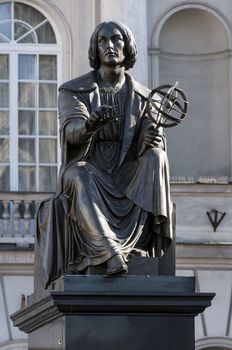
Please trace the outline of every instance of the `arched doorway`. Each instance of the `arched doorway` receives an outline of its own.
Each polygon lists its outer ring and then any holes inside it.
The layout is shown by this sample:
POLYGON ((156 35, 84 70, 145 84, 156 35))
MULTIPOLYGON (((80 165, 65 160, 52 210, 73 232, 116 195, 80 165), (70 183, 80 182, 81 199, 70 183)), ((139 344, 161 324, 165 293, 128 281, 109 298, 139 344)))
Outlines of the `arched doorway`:
POLYGON ((231 337, 227 337, 229 336, 225 337, 208 337, 202 338, 197 340, 195 346, 196 350, 231 350, 232 348, 232 341, 231 337))
POLYGON ((180 87, 187 93, 189 101, 189 118, 179 127, 174 130, 167 130, 168 138, 168 150, 171 167, 171 175, 177 179, 189 179, 196 181, 205 181, 213 179, 223 180, 230 177, 230 114, 229 49, 228 36, 222 22, 210 12, 199 8, 186 8, 178 11, 171 15, 163 24, 160 32, 156 57, 152 58, 158 62, 159 84, 168 83, 175 83, 178 79, 180 87))

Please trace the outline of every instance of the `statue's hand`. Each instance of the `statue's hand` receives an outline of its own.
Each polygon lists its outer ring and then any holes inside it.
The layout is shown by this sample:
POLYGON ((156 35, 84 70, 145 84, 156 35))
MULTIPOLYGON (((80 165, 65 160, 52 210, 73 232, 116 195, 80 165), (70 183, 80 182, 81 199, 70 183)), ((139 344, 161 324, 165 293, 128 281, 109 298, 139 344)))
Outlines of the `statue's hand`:
POLYGON ((146 131, 144 135, 144 144, 149 147, 152 148, 158 147, 160 146, 162 141, 163 141, 163 136, 162 132, 153 125, 151 125, 146 131))
POLYGON ((90 114, 90 118, 88 119, 86 123, 86 127, 88 131, 94 131, 98 129, 104 125, 111 121, 116 117, 114 109, 115 108, 109 105, 103 105, 99 107, 96 110, 90 114))

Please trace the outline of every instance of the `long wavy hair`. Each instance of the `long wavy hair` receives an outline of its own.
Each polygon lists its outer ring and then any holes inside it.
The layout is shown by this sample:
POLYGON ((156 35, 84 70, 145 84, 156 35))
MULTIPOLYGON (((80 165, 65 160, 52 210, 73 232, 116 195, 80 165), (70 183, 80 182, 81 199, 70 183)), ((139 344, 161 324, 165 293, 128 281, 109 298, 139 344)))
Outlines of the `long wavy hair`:
POLYGON ((125 60, 124 60, 123 64, 126 70, 133 67, 135 62, 136 62, 137 56, 137 46, 133 35, 129 28, 125 25, 119 22, 112 21, 108 22, 103 22, 96 26, 96 27, 90 39, 90 43, 88 53, 90 67, 91 67, 95 70, 99 69, 100 63, 98 51, 98 35, 100 31, 106 24, 110 24, 116 27, 121 33, 125 44, 124 49, 125 60))

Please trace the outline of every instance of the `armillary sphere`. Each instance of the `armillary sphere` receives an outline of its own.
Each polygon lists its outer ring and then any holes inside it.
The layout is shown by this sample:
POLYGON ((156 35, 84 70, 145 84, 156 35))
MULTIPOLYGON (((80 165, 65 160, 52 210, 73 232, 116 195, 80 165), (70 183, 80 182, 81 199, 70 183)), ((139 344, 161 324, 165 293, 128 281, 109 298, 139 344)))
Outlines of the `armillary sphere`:
POLYGON ((166 128, 175 126, 181 123, 182 120, 186 117, 187 113, 188 102, 186 97, 183 91, 178 88, 178 81, 173 85, 163 85, 156 88, 151 91, 148 97, 147 102, 147 113, 151 120, 155 123, 157 127, 161 126, 166 128))

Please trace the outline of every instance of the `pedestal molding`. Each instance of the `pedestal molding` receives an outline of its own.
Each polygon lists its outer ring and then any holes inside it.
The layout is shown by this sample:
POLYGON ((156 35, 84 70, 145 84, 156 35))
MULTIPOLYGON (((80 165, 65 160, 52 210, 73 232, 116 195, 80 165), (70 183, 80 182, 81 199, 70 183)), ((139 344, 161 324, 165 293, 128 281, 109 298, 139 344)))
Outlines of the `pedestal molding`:
POLYGON ((99 293, 93 292, 85 293, 75 292, 51 292, 51 296, 45 298, 40 301, 13 314, 11 317, 15 326, 16 326, 22 331, 29 333, 39 327, 59 317, 75 315, 85 315, 89 314, 94 315, 110 314, 119 315, 173 315, 195 316, 204 311, 206 307, 209 307, 214 296, 214 293, 151 293, 147 293, 111 292, 103 292, 99 293))

